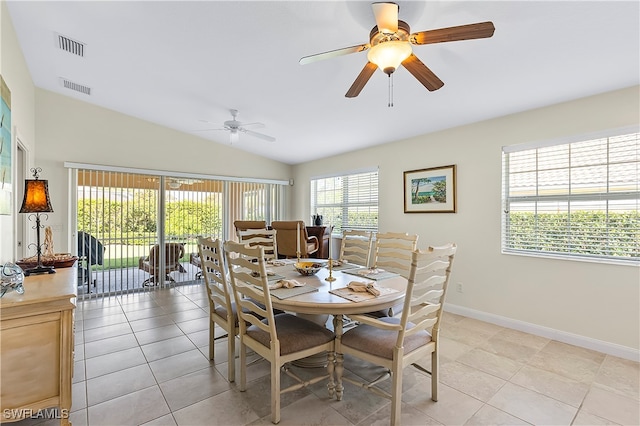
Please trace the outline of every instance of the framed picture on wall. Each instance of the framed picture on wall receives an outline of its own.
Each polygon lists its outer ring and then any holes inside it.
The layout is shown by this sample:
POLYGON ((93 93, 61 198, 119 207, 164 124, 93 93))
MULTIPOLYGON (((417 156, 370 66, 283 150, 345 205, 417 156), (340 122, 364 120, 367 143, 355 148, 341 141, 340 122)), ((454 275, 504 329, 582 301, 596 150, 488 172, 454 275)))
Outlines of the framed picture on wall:
POLYGON ((456 165, 445 166, 407 171, 404 172, 404 213, 456 213, 456 165))
POLYGON ((11 112, 11 93, 1 75, 0 77, 0 92, 1 96, 0 111, 0 214, 5 215, 11 214, 12 173, 12 165, 11 112))

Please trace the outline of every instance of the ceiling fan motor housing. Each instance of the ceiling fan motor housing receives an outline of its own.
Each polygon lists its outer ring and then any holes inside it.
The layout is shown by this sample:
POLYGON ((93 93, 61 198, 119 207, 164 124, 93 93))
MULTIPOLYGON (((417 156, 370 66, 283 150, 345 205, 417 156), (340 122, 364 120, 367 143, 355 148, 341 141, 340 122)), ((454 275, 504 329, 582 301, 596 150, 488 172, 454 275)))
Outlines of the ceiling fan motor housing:
MULTIPOLYGON (((404 52, 405 56, 401 56, 396 61, 403 59, 411 54, 412 49, 409 41, 410 33, 410 26, 404 21, 398 20, 398 30, 394 33, 385 33, 379 30, 377 25, 373 27, 370 33, 370 44, 371 48, 368 55, 369 61, 379 64, 380 60, 373 58, 379 58, 388 57, 385 61, 394 62, 393 60, 389 61, 389 55, 396 56, 402 54, 399 52, 404 52), (384 43, 390 43, 389 45, 382 47, 384 43), (376 48, 377 45, 381 47, 376 48), (390 45, 396 45, 393 47, 390 45)), ((397 67, 392 66, 388 66, 380 69, 386 74, 390 76, 395 71, 397 67)))

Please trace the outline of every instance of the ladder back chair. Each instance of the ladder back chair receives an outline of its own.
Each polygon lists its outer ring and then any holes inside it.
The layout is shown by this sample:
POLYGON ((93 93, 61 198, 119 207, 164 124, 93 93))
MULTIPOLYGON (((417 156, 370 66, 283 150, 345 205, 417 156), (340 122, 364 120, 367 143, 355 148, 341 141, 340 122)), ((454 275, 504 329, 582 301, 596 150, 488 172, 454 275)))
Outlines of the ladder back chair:
POLYGON ((271 421, 277 424, 280 420, 280 398, 282 393, 297 390, 325 379, 329 379, 329 390, 334 389, 332 369, 325 375, 303 380, 296 376, 289 368, 288 363, 296 360, 327 351, 328 365, 333 368, 335 334, 324 327, 306 319, 286 313, 274 314, 271 301, 264 257, 264 249, 260 246, 250 247, 227 240, 224 248, 230 275, 230 279, 238 309, 240 320, 240 391, 246 391, 246 347, 250 348, 271 364, 271 421), (297 383, 281 390, 281 371, 295 379, 297 383), (250 258, 255 258, 258 262, 252 262, 250 258))
POLYGON ((403 369, 411 364, 431 375, 431 399, 436 402, 438 398, 439 346, 439 332, 442 310, 454 258, 457 248, 455 243, 440 247, 430 247, 427 251, 413 251, 403 311, 400 318, 393 317, 375 318, 364 315, 351 315, 352 319, 359 322, 358 326, 344 333, 336 342, 336 366, 338 395, 341 395, 343 379, 392 400, 390 425, 400 425, 403 369), (341 377, 344 353, 383 367, 386 371, 371 383, 365 383, 346 377, 341 377), (427 355, 431 357, 431 372, 425 369, 415 363, 427 355), (390 394, 376 386, 379 382, 390 377, 392 381, 390 394))
POLYGON ((271 224, 272 228, 278 232, 279 244, 278 250, 281 257, 292 258, 296 257, 297 248, 300 247, 300 257, 306 258, 318 251, 319 247, 319 239, 315 236, 309 236, 304 221, 299 220, 297 221, 273 221, 271 224))
POLYGON ((342 239, 339 257, 340 261, 362 266, 367 267, 369 266, 372 248, 372 240, 373 234, 369 231, 349 230, 345 230, 342 235, 342 239))
POLYGON ((226 331, 228 356, 228 381, 235 382, 235 339, 239 332, 238 317, 235 304, 232 300, 232 292, 228 282, 225 270, 222 242, 218 239, 198 237, 198 249, 202 272, 210 305, 209 320, 209 359, 214 361, 214 341, 225 337, 225 335, 215 337, 215 324, 226 331))
POLYGON ((252 247, 257 246, 263 247, 264 251, 265 260, 273 260, 278 258, 277 238, 276 237, 277 232, 275 230, 259 229, 250 229, 246 230, 239 230, 238 233, 239 242, 245 245, 248 245, 252 247))

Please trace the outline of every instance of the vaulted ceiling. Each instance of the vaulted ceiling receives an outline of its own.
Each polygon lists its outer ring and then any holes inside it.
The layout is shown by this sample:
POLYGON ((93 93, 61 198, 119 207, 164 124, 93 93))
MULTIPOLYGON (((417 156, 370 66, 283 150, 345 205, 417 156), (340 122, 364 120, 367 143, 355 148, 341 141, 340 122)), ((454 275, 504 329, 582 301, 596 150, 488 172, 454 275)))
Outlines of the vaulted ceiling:
POLYGON ((415 46, 412 51, 445 83, 441 89, 430 93, 402 66, 393 75, 393 107, 388 107, 389 83, 387 75, 377 70, 357 98, 347 99, 344 95, 368 60, 365 51, 300 66, 300 57, 368 42, 370 29, 376 24, 370 2, 318 1, 7 1, 8 9, 34 83, 38 87, 200 137, 203 144, 230 144, 228 132, 200 130, 221 127, 223 122, 231 119, 230 108, 239 110, 238 121, 264 123, 254 130, 277 138, 273 143, 242 133, 234 147, 293 164, 634 85, 640 83, 640 1, 586 1, 399 1, 399 18, 410 24, 412 32, 492 20, 496 29, 493 38, 415 46), (58 35, 83 44, 83 57, 59 49, 58 35), (74 89, 90 88, 90 95, 62 86, 63 79, 77 85, 74 89))

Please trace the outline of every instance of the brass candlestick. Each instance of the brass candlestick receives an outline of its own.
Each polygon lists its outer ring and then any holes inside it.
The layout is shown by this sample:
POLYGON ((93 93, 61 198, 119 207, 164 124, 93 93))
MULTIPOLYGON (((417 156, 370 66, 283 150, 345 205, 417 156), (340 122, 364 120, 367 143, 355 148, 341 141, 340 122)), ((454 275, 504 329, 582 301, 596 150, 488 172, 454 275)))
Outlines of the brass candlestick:
POLYGON ((329 265, 329 276, 325 278, 326 281, 331 282, 335 281, 336 279, 336 278, 332 276, 332 272, 333 268, 332 264, 333 264, 331 257, 328 259, 329 265))

